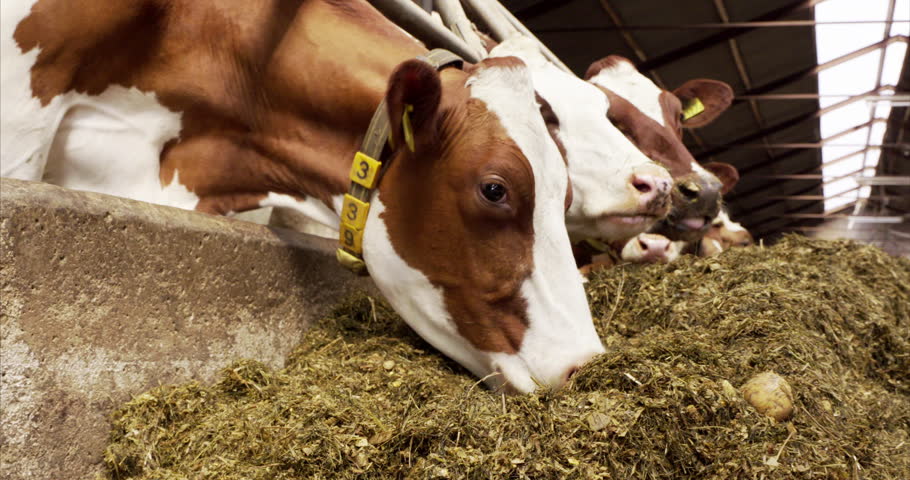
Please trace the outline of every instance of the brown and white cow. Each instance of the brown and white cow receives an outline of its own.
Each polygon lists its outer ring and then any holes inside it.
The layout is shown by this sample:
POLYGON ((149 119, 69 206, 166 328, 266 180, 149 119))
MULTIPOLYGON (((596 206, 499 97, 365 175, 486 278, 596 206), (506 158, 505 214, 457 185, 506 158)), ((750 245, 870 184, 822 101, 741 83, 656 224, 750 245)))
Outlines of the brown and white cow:
POLYGON ((732 89, 723 82, 705 79, 691 80, 671 93, 661 89, 639 72, 629 60, 619 56, 609 56, 592 64, 584 77, 604 92, 610 100, 609 117, 638 147, 645 155, 666 167, 674 178, 673 207, 667 218, 651 231, 666 236, 672 240, 695 241, 702 236, 720 209, 722 193, 731 189, 738 179, 738 174, 732 165, 717 162, 700 166, 682 142, 681 129, 701 127, 711 122, 729 106, 733 98, 732 89), (683 105, 690 105, 697 98, 704 110, 688 119, 682 119, 683 105))
POLYGON ((709 229, 698 244, 698 248, 696 254, 703 257, 708 257, 717 255, 726 250, 733 247, 746 247, 754 244, 754 237, 739 223, 731 220, 726 210, 722 209, 718 215, 712 222, 709 229))
POLYGON ((490 51, 490 56, 514 56, 523 60, 530 69, 536 91, 542 98, 544 117, 550 119, 551 132, 561 146, 567 160, 572 191, 572 201, 566 213, 566 225, 573 242, 596 238, 608 243, 626 240, 651 228, 669 212, 672 180, 667 170, 650 159, 608 119, 608 113, 613 107, 607 96, 596 87, 558 68, 544 57, 536 41, 524 36, 516 35, 505 40, 490 51))
POLYGON ((576 260, 587 258, 579 268, 580 273, 586 276, 599 269, 608 268, 623 264, 665 264, 676 260, 681 253, 679 242, 673 242, 661 235, 650 233, 642 233, 624 242, 613 242, 608 244, 583 242, 573 245, 573 249, 576 249, 576 260))
POLYGON ((386 98, 397 148, 388 149, 382 160, 392 163, 375 191, 364 231, 363 255, 374 281, 402 317, 426 340, 494 386, 520 391, 563 384, 579 365, 604 349, 594 329, 565 228, 564 209, 569 190, 566 166, 541 117, 526 66, 515 58, 493 59, 465 69, 447 68, 440 72, 415 57, 427 50, 361 0, 235 1, 163 0, 110 1, 98 0, 4 0, 2 7, 2 141, 0 159, 1 174, 224 215, 266 205, 292 208, 336 229, 353 158, 379 100, 386 98), (414 153, 404 146, 401 118, 408 105, 413 106, 414 153))

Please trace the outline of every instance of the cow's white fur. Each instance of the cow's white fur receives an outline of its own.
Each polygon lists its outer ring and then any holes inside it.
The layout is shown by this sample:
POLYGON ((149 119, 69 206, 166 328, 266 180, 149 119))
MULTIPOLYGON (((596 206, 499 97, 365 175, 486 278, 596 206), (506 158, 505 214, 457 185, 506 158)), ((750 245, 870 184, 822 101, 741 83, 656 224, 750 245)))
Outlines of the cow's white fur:
POLYGON ((530 278, 526 280, 521 290, 527 302, 529 325, 518 355, 493 354, 493 369, 501 371, 512 386, 522 391, 534 390, 535 382, 549 386, 560 386, 569 369, 583 363, 604 349, 594 328, 581 277, 576 268, 565 224, 564 201, 568 180, 566 166, 539 113, 529 71, 525 68, 488 68, 474 75, 469 82, 472 96, 485 102, 489 110, 495 114, 530 162, 535 180, 534 238, 533 253, 534 267, 530 278))
POLYGON ((566 215, 566 225, 571 237, 576 240, 592 237, 612 241, 634 236, 652 226, 656 219, 636 216, 640 209, 640 194, 632 184, 633 174, 647 175, 672 181, 668 172, 647 157, 606 118, 609 106, 608 98, 596 87, 560 69, 546 59, 533 39, 518 35, 505 40, 490 52, 491 56, 516 56, 528 64, 536 91, 548 102, 559 121, 558 136, 566 151, 573 191, 573 201, 566 215))
POLYGON ((731 232, 738 232, 747 230, 738 222, 734 222, 729 216, 727 212, 722 208, 718 215, 712 223, 716 225, 720 225, 724 228, 731 232))

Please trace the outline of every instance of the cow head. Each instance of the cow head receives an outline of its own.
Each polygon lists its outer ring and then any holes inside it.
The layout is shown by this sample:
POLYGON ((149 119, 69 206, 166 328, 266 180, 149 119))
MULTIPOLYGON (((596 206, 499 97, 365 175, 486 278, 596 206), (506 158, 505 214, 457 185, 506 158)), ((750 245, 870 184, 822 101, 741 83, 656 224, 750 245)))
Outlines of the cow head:
POLYGON ((713 221, 710 228, 705 234, 700 243, 698 249, 698 255, 704 257, 714 256, 732 247, 742 247, 749 246, 754 244, 754 238, 740 223, 732 221, 726 211, 722 209, 718 215, 713 221))
POLYGON ((526 66, 516 58, 487 59, 465 72, 449 69, 440 73, 425 63, 413 59, 400 64, 390 78, 386 99, 396 146, 390 165, 375 195, 364 232, 364 258, 376 284, 410 326, 428 342, 494 386, 525 393, 539 386, 560 387, 579 366, 604 349, 595 331, 579 275, 576 271, 565 226, 564 209, 569 186, 566 168, 540 114, 526 66), (407 109, 413 129, 413 151, 404 141, 403 114, 407 109))
POLYGON ((566 225, 572 239, 597 238, 608 242, 627 239, 648 229, 669 212, 672 180, 667 171, 647 157, 609 121, 608 116, 611 104, 607 97, 596 87, 556 67, 543 56, 535 41, 523 36, 516 36, 506 40, 491 51, 491 56, 513 55, 522 59, 530 67, 535 89, 542 98, 543 116, 550 120, 551 133, 563 149, 568 165, 572 191, 572 201, 566 213, 566 225))
POLYGON ((647 233, 642 233, 627 241, 622 247, 620 253, 622 260, 631 263, 668 263, 674 261, 680 255, 680 248, 678 244, 659 234, 647 233))
POLYGON ((609 117, 644 154, 667 168, 673 177, 675 186, 672 197, 673 206, 669 215, 654 231, 674 240, 694 241, 702 236, 719 210, 722 192, 730 190, 738 177, 733 165, 718 162, 702 168, 682 143, 681 128, 693 128, 705 125, 723 112, 730 104, 733 98, 732 89, 722 82, 700 79, 690 81, 672 93, 661 89, 639 72, 629 60, 616 56, 609 56, 591 65, 586 75, 587 80, 601 89, 610 99, 609 117), (701 105, 697 115, 683 117, 684 105, 687 112, 697 97, 701 105))

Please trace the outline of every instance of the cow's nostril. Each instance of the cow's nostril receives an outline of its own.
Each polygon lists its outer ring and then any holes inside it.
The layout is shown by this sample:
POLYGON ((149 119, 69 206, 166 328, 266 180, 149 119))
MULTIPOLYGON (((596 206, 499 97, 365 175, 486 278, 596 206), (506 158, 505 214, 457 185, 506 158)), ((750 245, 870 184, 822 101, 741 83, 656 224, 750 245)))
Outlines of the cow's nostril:
POLYGON ((643 240, 644 239, 639 238, 638 241, 638 243, 640 247, 642 252, 646 252, 648 249, 648 243, 643 240))
POLYGON ((634 175, 632 181, 633 187, 641 193, 648 193, 654 189, 654 182, 650 178, 637 175, 634 175))
POLYGON ((568 370, 566 374, 565 381, 567 382, 579 371, 579 367, 577 366, 573 366, 568 370))

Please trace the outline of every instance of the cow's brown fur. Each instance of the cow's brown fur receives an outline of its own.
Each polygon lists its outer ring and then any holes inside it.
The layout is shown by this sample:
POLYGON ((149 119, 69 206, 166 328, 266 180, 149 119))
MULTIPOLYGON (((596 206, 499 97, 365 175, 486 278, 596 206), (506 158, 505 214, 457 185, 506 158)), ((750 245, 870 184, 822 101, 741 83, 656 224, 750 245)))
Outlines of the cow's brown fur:
MULTIPOLYGON (((331 197, 347 191, 349 164, 398 64, 387 98, 397 138, 402 138, 397 123, 405 103, 415 104, 414 121, 418 138, 416 154, 405 151, 400 141, 391 166, 380 186, 379 196, 387 209, 384 217, 396 253, 443 290, 445 301, 461 334, 480 350, 515 353, 527 326, 526 307, 518 289, 532 269, 534 178, 527 159, 482 102, 470 98, 465 82, 470 72, 450 68, 438 73, 418 61, 400 63, 427 51, 364 2, 329 0, 266 0, 250 2, 206 2, 195 0, 146 0, 127 2, 40 0, 14 33, 21 50, 42 49, 30 77, 34 94, 46 105, 53 97, 71 91, 97 95, 113 84, 155 93, 159 102, 172 111, 182 112, 182 132, 161 151, 160 181, 168 185, 178 171, 179 181, 200 198, 197 209, 217 215, 254 208, 268 192, 316 198, 331 207, 331 197), (477 182, 486 175, 496 175, 509 185, 509 199, 505 206, 487 204, 478 194, 477 182), (417 101, 398 94, 420 90, 417 101)), ((489 61, 475 68, 509 67, 515 58, 489 61)))

